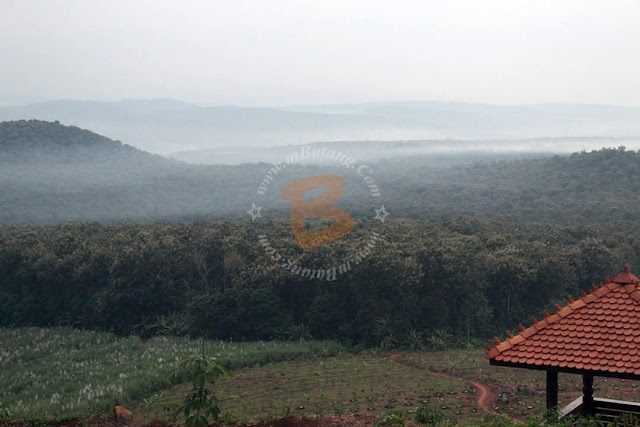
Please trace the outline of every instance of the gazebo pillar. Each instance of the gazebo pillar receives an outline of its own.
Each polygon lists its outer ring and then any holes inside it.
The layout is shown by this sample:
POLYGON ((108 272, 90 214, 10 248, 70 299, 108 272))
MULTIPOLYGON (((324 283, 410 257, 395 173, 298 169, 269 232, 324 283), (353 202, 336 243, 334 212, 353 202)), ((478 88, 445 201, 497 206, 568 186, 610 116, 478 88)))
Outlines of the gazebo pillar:
POLYGON ((557 410, 558 402, 558 372, 556 371, 546 370, 546 406, 548 411, 553 411, 557 410))
POLYGON ((593 415, 594 411, 593 385, 593 374, 584 374, 583 377, 583 414, 588 415, 593 415))

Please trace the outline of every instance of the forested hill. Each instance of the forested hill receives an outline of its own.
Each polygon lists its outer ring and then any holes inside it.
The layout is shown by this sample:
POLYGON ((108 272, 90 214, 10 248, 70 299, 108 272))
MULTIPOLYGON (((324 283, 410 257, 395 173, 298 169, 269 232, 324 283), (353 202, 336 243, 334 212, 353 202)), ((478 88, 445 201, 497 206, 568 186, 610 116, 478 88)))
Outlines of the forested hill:
POLYGON ((391 192, 393 205, 403 206, 403 215, 409 217, 432 217, 440 215, 462 215, 479 218, 533 222, 605 222, 618 219, 627 220, 640 220, 640 212, 635 208, 640 202, 640 154, 622 147, 540 159, 508 161, 455 166, 447 169, 425 168, 414 165, 407 167, 399 163, 385 165, 385 170, 394 171, 403 166, 403 175, 391 172, 387 183, 397 191, 391 192), (403 203, 403 200, 417 200, 414 204, 403 203))
POLYGON ((169 162, 166 159, 137 149, 133 147, 86 130, 73 126, 65 126, 57 122, 49 122, 36 120, 22 121, 0 122, 0 162, 23 163, 33 163, 37 161, 61 161, 65 162, 96 161, 102 162, 107 158, 130 158, 135 157, 141 160, 154 161, 160 164, 169 162))
MULTIPOLYGON (((208 166, 187 164, 148 153, 84 130, 55 123, 30 120, 0 123, 0 223, 61 222, 72 220, 124 220, 242 218, 256 198, 257 187, 272 167, 265 163, 243 164, 235 166, 208 166)), ((488 162, 441 167, 428 166, 426 158, 395 159, 369 163, 381 192, 379 203, 384 203, 393 216, 425 219, 460 215, 482 219, 508 221, 573 223, 640 219, 640 211, 634 208, 640 203, 640 154, 619 147, 594 152, 527 160, 488 162)), ((355 216, 370 216, 373 202, 360 176, 332 166, 307 166, 288 166, 278 174, 264 202, 266 216, 288 210, 288 203, 280 196, 282 188, 296 178, 325 173, 339 173, 347 183, 345 193, 339 203, 355 216)))
POLYGON ((203 168, 149 153, 82 129, 53 122, 30 120, 0 123, 0 181, 3 187, 0 196, 0 223, 64 222, 70 220, 135 220, 169 218, 184 218, 189 215, 201 215, 233 212, 245 206, 235 203, 232 196, 226 201, 216 188, 229 188, 234 182, 226 167, 203 168))

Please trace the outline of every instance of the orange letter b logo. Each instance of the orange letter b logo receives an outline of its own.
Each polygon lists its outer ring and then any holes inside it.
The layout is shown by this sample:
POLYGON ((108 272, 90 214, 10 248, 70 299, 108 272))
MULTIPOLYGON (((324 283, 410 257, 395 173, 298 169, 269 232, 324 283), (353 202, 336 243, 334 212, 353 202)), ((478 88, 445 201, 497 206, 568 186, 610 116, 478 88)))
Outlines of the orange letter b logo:
POLYGON ((338 239, 349 233, 355 225, 355 221, 351 215, 342 209, 337 207, 333 204, 341 197, 345 189, 345 183, 341 177, 334 175, 319 175, 298 180, 294 180, 291 184, 283 189, 282 194, 284 198, 291 201, 291 216, 292 228, 297 240, 298 246, 305 249, 316 247, 338 239), (322 217, 331 219, 336 222, 329 227, 309 233, 306 231, 304 219, 314 217, 322 217), (305 201, 304 196, 307 191, 327 187, 327 191, 311 200, 305 201))

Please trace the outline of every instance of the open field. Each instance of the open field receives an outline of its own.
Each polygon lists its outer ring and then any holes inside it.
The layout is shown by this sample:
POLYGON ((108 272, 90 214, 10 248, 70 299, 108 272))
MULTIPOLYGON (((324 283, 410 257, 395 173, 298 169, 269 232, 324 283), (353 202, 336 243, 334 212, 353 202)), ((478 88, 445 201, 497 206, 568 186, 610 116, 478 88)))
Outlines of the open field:
MULTIPOLYGON (((259 421, 291 414, 313 419, 354 414, 374 415, 380 417, 391 411, 405 411, 408 419, 413 419, 417 407, 423 405, 441 410, 449 420, 454 420, 462 424, 477 424, 484 419, 487 411, 497 415, 502 415, 516 422, 543 415, 545 411, 545 372, 489 366, 481 349, 469 349, 432 352, 413 352, 347 355, 314 360, 302 360, 237 370, 229 377, 221 379, 218 385, 221 409, 241 421, 259 421), (496 398, 502 388, 510 388, 517 393, 508 403, 496 398), (483 389, 489 393, 482 397, 483 389)), ((640 386, 637 382, 607 378, 596 378, 594 385, 596 396, 635 401, 640 400, 640 386)), ((559 378, 560 406, 566 405, 581 394, 582 378, 576 375, 561 374, 559 378)), ((143 406, 137 410, 149 418, 167 418, 160 404, 143 406)), ((185 393, 181 385, 163 393, 162 401, 176 401, 185 393)))
MULTIPOLYGON (((171 375, 180 360, 199 351, 200 342, 183 338, 155 338, 144 341, 136 337, 119 338, 111 334, 60 328, 17 328, 0 330, 0 415, 7 411, 13 419, 38 419, 51 420, 82 417, 111 410, 114 404, 132 406, 158 391, 171 386, 171 375)), ((216 356, 230 369, 309 357, 337 355, 345 349, 335 342, 270 342, 236 343, 207 342, 207 352, 216 356)))
MULTIPOLYGON (((236 371, 231 377, 222 378, 217 386, 221 409, 243 421, 257 421, 292 414, 309 418, 319 418, 349 414, 363 414, 381 416, 390 411, 400 410, 412 415, 420 404, 429 403, 444 410, 454 418, 464 422, 479 418, 476 404, 477 392, 470 382, 435 375, 427 371, 418 372, 414 369, 397 363, 387 355, 344 355, 331 358, 278 363, 236 371)), ((175 401, 184 393, 183 387, 179 386, 164 395, 164 400, 175 401)), ((147 418, 166 418, 167 414, 158 410, 158 405, 150 408, 147 418)))
MULTIPOLYGON (((517 421, 544 413, 544 372, 489 366, 481 349, 384 353, 376 352, 353 354, 335 342, 310 342, 207 343, 207 353, 218 356, 231 371, 233 375, 221 378, 216 387, 222 410, 228 418, 245 422, 257 422, 287 415, 296 415, 311 419, 330 419, 357 416, 367 420, 379 418, 392 411, 404 411, 409 421, 414 418, 416 409, 422 405, 440 410, 451 420, 464 424, 476 424, 484 418, 486 409, 517 421), (495 399, 503 386, 517 391, 518 385, 522 391, 507 404, 495 399)), ((132 408, 137 420, 169 420, 165 404, 178 401, 184 394, 184 386, 171 383, 170 375, 175 369, 179 360, 199 351, 198 341, 181 338, 153 338, 145 341, 135 337, 119 338, 111 334, 72 330, 67 328, 19 328, 0 330, 0 414, 8 410, 13 420, 60 420, 108 414, 115 403, 132 408)), ((595 378, 595 396, 636 401, 640 400, 640 391, 637 382, 614 379, 595 378)), ((562 406, 581 394, 581 377, 574 375, 560 375, 560 402, 562 406)))

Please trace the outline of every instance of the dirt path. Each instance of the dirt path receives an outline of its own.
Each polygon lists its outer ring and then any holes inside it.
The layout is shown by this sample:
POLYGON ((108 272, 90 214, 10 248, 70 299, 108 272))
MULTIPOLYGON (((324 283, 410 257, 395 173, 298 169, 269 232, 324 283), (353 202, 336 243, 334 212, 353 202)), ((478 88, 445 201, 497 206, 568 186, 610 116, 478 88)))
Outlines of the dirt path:
MULTIPOLYGON (((485 385, 476 381, 471 381, 473 385, 479 392, 479 396, 477 400, 477 404, 482 410, 486 412, 491 411, 497 398, 496 393, 492 389, 485 385)), ((462 380, 462 378, 457 378, 462 380)))
MULTIPOLYGON (((498 413, 493 409, 498 395, 487 385, 471 379, 471 382, 478 392, 477 405, 482 411, 487 412, 498 413)), ((403 360, 401 354, 391 354, 390 359, 396 363, 406 367, 417 369, 427 369, 423 367, 403 360)), ((470 380, 462 377, 454 376, 450 374, 442 372, 438 372, 429 370, 430 373, 445 378, 451 378, 463 382, 469 381, 470 380)), ((508 418, 513 422, 522 423, 522 421, 503 413, 502 415, 508 418)))
MULTIPOLYGON (((478 397, 476 401, 478 407, 485 412, 491 412, 496 413, 493 409, 497 398, 497 394, 488 386, 479 382, 471 380, 472 385, 475 387, 478 393, 478 397)), ((464 378, 451 375, 447 373, 431 371, 429 372, 437 376, 445 378, 451 378, 462 382, 466 382, 470 380, 464 378)))

